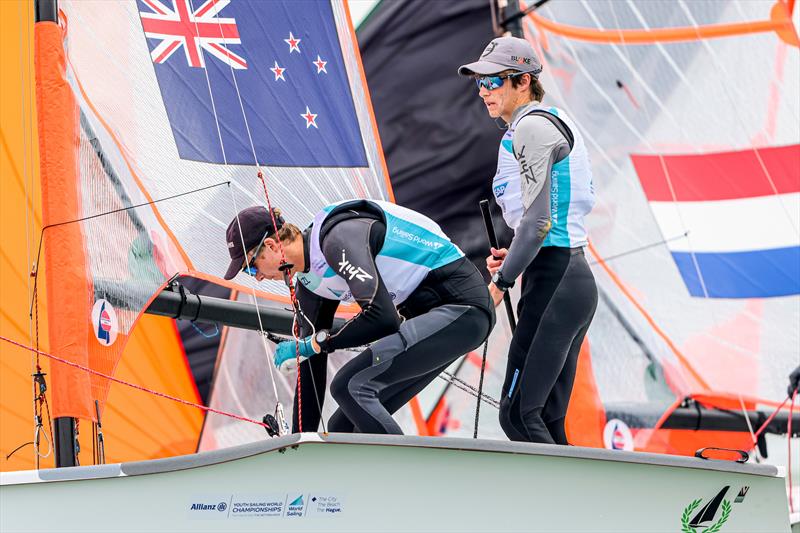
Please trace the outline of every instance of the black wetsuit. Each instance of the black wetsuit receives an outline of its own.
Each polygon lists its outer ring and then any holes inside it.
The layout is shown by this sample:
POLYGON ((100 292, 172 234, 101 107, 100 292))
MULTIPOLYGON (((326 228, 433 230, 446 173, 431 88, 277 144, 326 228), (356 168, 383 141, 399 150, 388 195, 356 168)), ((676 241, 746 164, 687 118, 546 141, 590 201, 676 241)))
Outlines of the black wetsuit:
MULTIPOLYGON (((324 349, 328 352, 372 343, 370 347, 342 367, 331 384, 331 393, 339 405, 326 428, 332 432, 403 433, 390 415, 410 400, 456 359, 480 345, 488 336, 494 321, 494 312, 486 286, 480 274, 471 262, 462 257, 431 271, 400 306, 396 307, 375 263, 375 258, 382 249, 386 232, 386 222, 373 212, 350 210, 333 212, 324 220, 320 235, 320 247, 328 263, 334 265, 345 254, 350 264, 359 266, 367 275, 346 280, 361 312, 332 334, 324 349)), ((323 352, 300 364, 303 431, 316 431, 320 418, 317 401, 322 404, 326 379, 327 354, 323 352), (312 374, 317 397, 313 399, 312 374)), ((298 282, 297 294, 301 309, 317 329, 330 329, 339 301, 320 297, 298 282)), ((304 232, 307 266, 311 231, 304 232)), ((311 334, 311 327, 304 322, 303 335, 311 334)), ((294 432, 299 429, 296 413, 293 423, 294 432)), ((298 412, 296 395, 294 413, 298 412)))
MULTIPOLYGON (((510 440, 566 444, 565 419, 576 371, 579 352, 597 305, 597 287, 583 251, 586 239, 567 234, 567 213, 558 202, 585 202, 576 206, 569 205, 570 215, 575 207, 578 215, 569 222, 582 229, 584 211, 588 212, 593 202, 588 159, 583 160, 583 172, 570 178, 585 181, 575 184, 582 189, 563 192, 564 176, 559 177, 553 168, 558 164, 560 174, 570 173, 568 157, 585 158, 585 148, 579 132, 573 132, 560 114, 545 111, 536 102, 516 110, 512 118, 513 156, 519 166, 518 179, 521 216, 515 228, 515 236, 500 271, 503 280, 510 281, 522 276, 521 295, 517 311, 517 328, 512 338, 500 406, 500 425, 510 440), (545 241, 557 226, 561 234, 554 245, 545 241)), ((494 181, 509 181, 502 174, 514 161, 505 155, 505 169, 501 167, 494 181)), ((504 191, 495 188, 496 196, 504 191)), ((498 201, 508 201, 500 196, 498 201)))

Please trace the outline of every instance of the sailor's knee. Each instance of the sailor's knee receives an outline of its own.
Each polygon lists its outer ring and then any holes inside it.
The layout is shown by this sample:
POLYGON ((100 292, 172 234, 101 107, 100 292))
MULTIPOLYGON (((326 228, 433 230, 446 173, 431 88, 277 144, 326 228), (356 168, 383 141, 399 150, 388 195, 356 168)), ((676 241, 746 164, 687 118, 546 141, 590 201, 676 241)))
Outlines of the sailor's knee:
POLYGON ((501 402, 499 410, 499 422, 502 429, 508 434, 514 427, 511 419, 510 412, 510 402, 501 402))
POLYGON ((340 405, 349 398, 348 384, 350 376, 345 376, 341 371, 332 379, 330 387, 330 392, 335 401, 340 405))

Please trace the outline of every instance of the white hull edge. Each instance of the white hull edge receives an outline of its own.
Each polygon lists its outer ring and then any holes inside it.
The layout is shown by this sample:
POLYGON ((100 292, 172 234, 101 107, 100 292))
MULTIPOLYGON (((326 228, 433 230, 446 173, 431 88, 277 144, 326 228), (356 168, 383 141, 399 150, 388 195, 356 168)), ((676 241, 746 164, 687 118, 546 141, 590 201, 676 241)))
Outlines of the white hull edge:
POLYGON ((724 519, 722 533, 790 532, 788 506, 783 474, 775 467, 650 454, 484 440, 310 433, 297 434, 228 449, 162 460, 0 474, 0 531, 259 531, 505 531, 548 532, 565 531, 648 532, 681 531, 682 523, 690 520, 725 487, 729 487, 715 513, 698 530, 724 519), (744 486, 746 493, 742 501, 736 501, 744 486))

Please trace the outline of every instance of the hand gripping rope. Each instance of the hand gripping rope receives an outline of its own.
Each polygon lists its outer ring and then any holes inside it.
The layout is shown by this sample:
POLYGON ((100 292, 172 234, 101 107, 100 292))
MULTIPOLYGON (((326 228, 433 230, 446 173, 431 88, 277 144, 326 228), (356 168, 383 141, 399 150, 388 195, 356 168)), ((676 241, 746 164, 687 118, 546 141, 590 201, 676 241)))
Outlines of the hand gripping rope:
MULTIPOLYGON (((299 347, 301 331, 300 326, 301 320, 305 319, 311 326, 313 336, 314 324, 307 319, 300 309, 291 275, 294 265, 286 261, 285 253, 281 240, 277 237, 281 258, 279 269, 283 275, 284 282, 289 289, 291 306, 294 317, 292 331, 295 342, 296 362, 297 373, 296 378, 298 432, 303 432, 302 419, 302 400, 300 347, 299 347)), ((278 228, 275 213, 272 207, 263 173, 259 168, 257 175, 261 183, 266 198, 268 211, 272 220, 273 228, 278 228)), ((313 372, 309 372, 312 382, 312 387, 324 432, 327 433, 322 415, 321 403, 317 393, 313 372)), ((277 408, 284 425, 286 425, 280 402, 278 402, 277 408)))

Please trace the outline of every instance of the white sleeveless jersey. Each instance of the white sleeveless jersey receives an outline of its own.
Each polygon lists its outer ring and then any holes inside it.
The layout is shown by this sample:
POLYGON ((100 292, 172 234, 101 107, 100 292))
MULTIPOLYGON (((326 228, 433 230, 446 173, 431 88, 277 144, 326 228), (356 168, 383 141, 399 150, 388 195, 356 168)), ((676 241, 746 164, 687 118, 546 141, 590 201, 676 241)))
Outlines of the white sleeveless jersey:
MULTIPOLYGON (((386 219, 386 233, 383 246, 375 259, 376 267, 395 304, 400 305, 417 288, 430 271, 450 263, 464 256, 463 252, 444 234, 439 226, 430 219, 412 210, 388 202, 369 200, 383 211, 386 219)), ((354 302, 346 280, 368 275, 356 266, 349 263, 344 250, 340 261, 333 265, 329 265, 322 252, 319 232, 327 216, 344 201, 327 206, 315 216, 309 242, 310 272, 297 274, 297 280, 317 295, 327 299, 354 302)))
POLYGON ((543 110, 556 116, 568 126, 574 137, 574 144, 569 156, 557 163, 551 168, 551 182, 550 199, 552 228, 544 240, 543 246, 578 247, 587 245, 587 233, 585 229, 584 218, 592 209, 595 201, 589 157, 581 134, 573 122, 558 108, 546 106, 532 106, 530 110, 516 119, 510 126, 502 138, 499 150, 497 172, 493 179, 493 190, 497 203, 501 207, 505 221, 511 229, 516 230, 524 212, 519 165, 513 153, 513 137, 515 128, 521 119, 535 110, 543 110))

